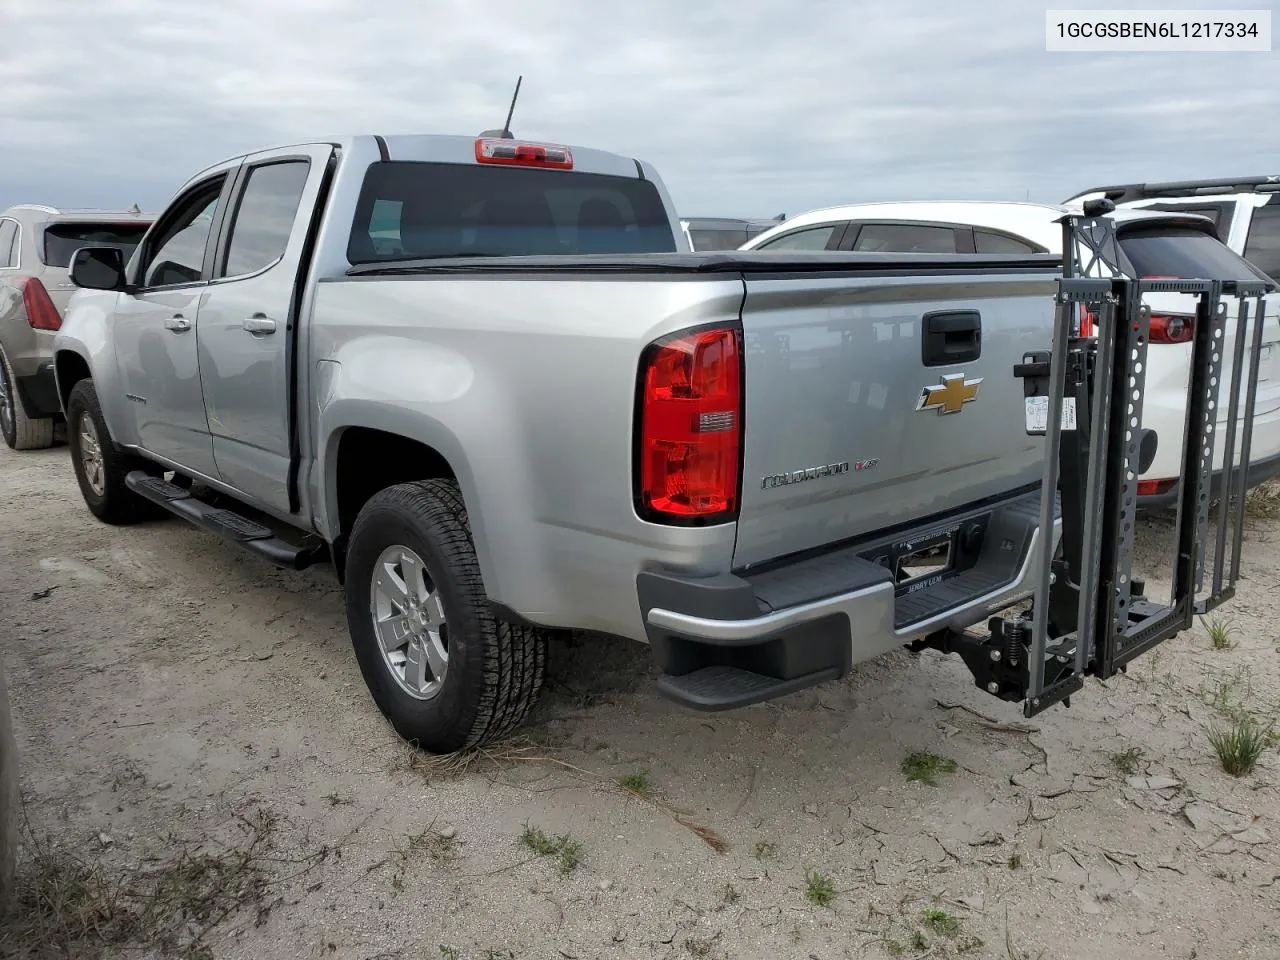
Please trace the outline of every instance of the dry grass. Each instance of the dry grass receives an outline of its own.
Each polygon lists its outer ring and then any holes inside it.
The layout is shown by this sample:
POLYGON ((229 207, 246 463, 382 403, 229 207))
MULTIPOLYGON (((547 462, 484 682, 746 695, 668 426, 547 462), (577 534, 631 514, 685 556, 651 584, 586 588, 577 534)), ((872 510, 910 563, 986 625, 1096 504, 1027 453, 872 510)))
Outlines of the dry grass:
POLYGON ((261 808, 237 817, 238 841, 219 851, 182 846, 171 859, 132 870, 112 869, 98 855, 87 857, 47 837, 37 837, 29 824, 24 832, 25 860, 18 873, 16 910, 8 922, 3 955, 14 960, 43 960, 58 957, 96 958, 111 950, 146 945, 166 956, 195 960, 213 957, 207 938, 226 920, 240 913, 253 912, 255 924, 264 922, 272 908, 267 898, 277 879, 269 867, 283 862, 315 866, 327 856, 328 850, 301 860, 287 861, 271 856, 277 820, 270 812, 261 808))
POLYGON ((1280 518, 1280 484, 1268 481, 1258 485, 1248 491, 1245 497, 1245 513, 1248 518, 1255 521, 1268 521, 1280 518))

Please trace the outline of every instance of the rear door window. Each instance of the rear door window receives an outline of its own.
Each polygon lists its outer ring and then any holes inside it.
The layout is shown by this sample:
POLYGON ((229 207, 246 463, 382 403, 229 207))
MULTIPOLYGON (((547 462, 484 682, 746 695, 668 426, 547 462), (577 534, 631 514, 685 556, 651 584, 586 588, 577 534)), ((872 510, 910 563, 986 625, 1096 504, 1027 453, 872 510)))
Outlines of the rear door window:
POLYGON ((811 228, 797 230, 775 238, 762 244, 758 249, 776 251, 819 251, 828 249, 833 233, 838 229, 843 229, 843 224, 830 224, 811 228))
POLYGON ((76 250, 85 246, 106 246, 121 249, 124 263, 128 261, 149 227, 150 223, 92 223, 54 222, 45 227, 43 234, 43 262, 49 267, 68 268, 76 250))
POLYGON ((1174 227, 1153 227, 1119 232, 1120 246, 1139 277, 1169 277, 1183 279, 1231 280, 1255 282, 1266 279, 1262 272, 1212 236, 1192 228, 1174 227))
POLYGON ((232 225, 223 277, 235 277, 254 273, 277 262, 285 253, 309 173, 309 162, 302 160, 270 163, 254 167, 250 171, 232 225))
POLYGON ((1245 258, 1274 279, 1280 282, 1280 207, 1273 202, 1254 211, 1244 251, 1245 258))
POLYGON ((675 252, 678 247, 669 216, 655 184, 639 178, 539 169, 423 162, 392 161, 371 164, 363 183, 348 245, 348 260, 353 264, 422 258, 675 252))
POLYGON ((951 227, 908 223, 868 223, 861 226, 852 249, 859 252, 912 253, 958 253, 957 231, 951 227))
POLYGON ((1011 236, 975 229, 974 233, 975 251, 979 254, 1032 254, 1042 251, 1034 245, 1011 236))

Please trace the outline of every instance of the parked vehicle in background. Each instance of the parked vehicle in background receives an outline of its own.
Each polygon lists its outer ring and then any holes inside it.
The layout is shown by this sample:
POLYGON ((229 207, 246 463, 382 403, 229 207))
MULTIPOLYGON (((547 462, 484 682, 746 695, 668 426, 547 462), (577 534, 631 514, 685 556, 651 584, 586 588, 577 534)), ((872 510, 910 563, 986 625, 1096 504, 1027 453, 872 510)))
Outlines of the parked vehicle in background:
POLYGON ((772 219, 700 218, 681 219, 681 224, 691 249, 697 252, 738 249, 742 244, 784 220, 785 214, 772 219))
MULTIPOLYGON (((1061 256, 1061 228, 1057 220, 1075 206, 983 201, 871 203, 828 208, 804 213, 745 243, 744 250, 795 252, 805 250, 1022 255, 1046 251, 1061 256)), ((1195 260, 1201 266, 1222 256, 1214 223, 1228 230, 1236 250, 1273 278, 1280 278, 1280 194, 1272 193, 1260 203, 1256 193, 1208 204, 1198 195, 1193 202, 1136 202, 1123 204, 1113 215, 1136 276, 1187 276, 1186 249, 1199 249, 1208 260, 1195 260)), ((1138 481, 1139 500, 1145 507, 1174 503, 1182 469, 1177 455, 1185 428, 1186 396, 1192 334, 1191 299, 1178 294, 1157 293, 1146 296, 1153 315, 1142 424, 1163 439, 1151 464, 1138 481)), ((1248 478, 1251 487, 1280 473, 1280 294, 1268 294, 1248 478)), ((1229 378, 1234 360, 1231 339, 1226 346, 1223 375, 1229 378)), ((1215 469, 1222 467, 1224 450, 1215 452, 1215 469)), ((1228 409, 1219 410, 1219 422, 1225 425, 1228 409)), ((1109 193, 1137 188, 1108 188, 1109 193)))
POLYGON ((453 751, 500 736, 523 719, 541 685, 547 629, 585 629, 651 642, 665 696, 701 710, 743 706, 838 677, 854 665, 944 626, 976 624, 1033 590, 1031 555, 1037 532, 1044 439, 1025 433, 1022 385, 1011 373, 1026 351, 1047 346, 1060 270, 1052 257, 792 257, 687 253, 668 193, 651 165, 600 151, 482 137, 356 137, 286 146, 217 163, 184 185, 128 265, 117 248, 78 251, 71 276, 83 287, 55 341, 56 370, 77 479, 89 510, 106 523, 129 523, 159 506, 287 568, 331 558, 343 583, 354 651, 374 700, 402 736, 434 751, 453 751), (223 494, 220 504, 164 478, 169 471, 223 494))
POLYGON ((0 213, 0 433, 10 448, 21 450, 49 447, 54 441, 54 424, 61 416, 52 363, 51 344, 74 288, 67 275, 73 251, 87 244, 115 246, 127 260, 149 226, 151 219, 136 212, 62 211, 44 205, 18 205, 0 213))
POLYGON ((1118 185, 1089 188, 1064 202, 1075 205, 1096 197, 1104 196, 1116 203, 1118 207, 1198 214, 1212 219, 1222 241, 1273 279, 1280 281, 1280 176, 1258 176, 1243 178, 1118 185))

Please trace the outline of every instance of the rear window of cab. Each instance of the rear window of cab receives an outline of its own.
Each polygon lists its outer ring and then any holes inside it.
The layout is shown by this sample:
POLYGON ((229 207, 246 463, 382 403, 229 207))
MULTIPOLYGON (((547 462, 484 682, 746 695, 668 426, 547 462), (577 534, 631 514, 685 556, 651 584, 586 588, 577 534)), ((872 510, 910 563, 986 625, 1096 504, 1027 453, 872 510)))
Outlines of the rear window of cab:
POLYGON ((671 220, 654 183, 640 178, 540 169, 429 162, 389 161, 371 164, 364 179, 348 244, 348 260, 353 264, 428 258, 676 252, 677 244, 671 220))

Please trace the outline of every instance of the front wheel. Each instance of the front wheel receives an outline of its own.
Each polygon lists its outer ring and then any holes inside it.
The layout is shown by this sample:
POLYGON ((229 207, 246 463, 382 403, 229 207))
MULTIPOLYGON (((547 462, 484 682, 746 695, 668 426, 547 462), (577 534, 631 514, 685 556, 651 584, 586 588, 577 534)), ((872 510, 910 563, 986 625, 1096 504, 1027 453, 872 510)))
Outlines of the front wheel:
POLYGON ((66 407, 68 438, 73 466, 82 495, 89 509, 98 519, 113 525, 129 524, 153 515, 154 511, 148 501, 129 490, 125 483, 127 472, 142 468, 154 472, 150 465, 117 449, 110 437, 92 381, 85 379, 75 384, 70 393, 66 407))
POLYGON ((545 632, 503 621, 494 616, 484 588, 462 499, 455 481, 433 480, 392 486, 374 495, 361 510, 351 532, 346 565, 346 609, 356 658, 375 702, 401 737, 433 753, 449 753, 491 742, 515 728, 527 715, 541 687, 546 655, 545 632))

